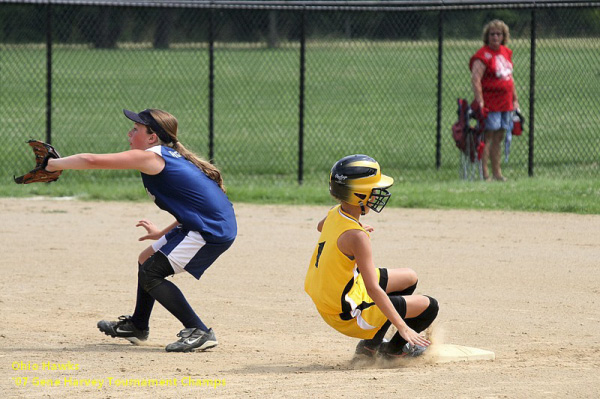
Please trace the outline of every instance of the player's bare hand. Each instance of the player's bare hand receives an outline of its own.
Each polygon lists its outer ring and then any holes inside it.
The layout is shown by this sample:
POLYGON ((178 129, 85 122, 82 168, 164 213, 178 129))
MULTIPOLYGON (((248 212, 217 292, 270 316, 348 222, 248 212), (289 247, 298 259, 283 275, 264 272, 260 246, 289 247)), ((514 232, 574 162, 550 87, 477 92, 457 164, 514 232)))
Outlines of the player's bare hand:
POLYGON ((136 227, 142 227, 146 230, 147 234, 139 238, 138 240, 141 241, 150 239, 155 240, 159 239, 161 236, 161 231, 155 224, 148 220, 145 219, 141 219, 136 225, 136 227))
POLYGON ((363 225, 363 227, 366 231, 370 233, 374 231, 376 229, 372 226, 368 225, 364 224, 366 225, 363 225))
POLYGON ((399 330, 399 334, 409 343, 413 345, 417 345, 425 347, 430 346, 431 342, 421 335, 409 327, 407 325, 406 328, 399 330))

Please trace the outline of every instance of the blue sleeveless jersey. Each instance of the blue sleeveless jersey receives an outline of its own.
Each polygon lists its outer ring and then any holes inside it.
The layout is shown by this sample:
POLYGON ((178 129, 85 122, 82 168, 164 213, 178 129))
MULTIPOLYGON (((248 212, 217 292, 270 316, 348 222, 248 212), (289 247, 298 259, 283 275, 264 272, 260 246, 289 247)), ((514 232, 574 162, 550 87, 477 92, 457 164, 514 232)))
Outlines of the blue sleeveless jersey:
POLYGON ((237 232, 237 226, 233 206, 226 195, 217 184, 192 163, 181 156, 178 152, 171 148, 163 146, 156 146, 146 150, 154 152, 162 157, 166 163, 164 168, 158 175, 149 175, 141 173, 143 183, 149 195, 159 208, 168 212, 181 224, 183 229, 199 232, 207 243, 223 243, 235 239, 237 232))

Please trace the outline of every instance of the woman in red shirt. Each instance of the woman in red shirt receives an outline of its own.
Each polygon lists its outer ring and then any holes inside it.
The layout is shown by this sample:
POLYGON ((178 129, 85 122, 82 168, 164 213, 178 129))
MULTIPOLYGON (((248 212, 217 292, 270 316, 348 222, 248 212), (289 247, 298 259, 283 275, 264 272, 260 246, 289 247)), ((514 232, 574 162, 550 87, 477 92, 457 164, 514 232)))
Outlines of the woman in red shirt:
POLYGON ((487 109, 488 116, 485 122, 485 129, 484 134, 485 146, 482 158, 483 176, 485 180, 490 180, 488 169, 488 159, 491 159, 493 179, 500 181, 506 180, 501 171, 501 143, 506 132, 512 130, 512 111, 519 109, 517 94, 513 79, 512 51, 504 45, 509 41, 509 28, 502 20, 494 20, 485 25, 483 32, 484 45, 470 58, 471 81, 474 94, 474 103, 482 110, 487 109))

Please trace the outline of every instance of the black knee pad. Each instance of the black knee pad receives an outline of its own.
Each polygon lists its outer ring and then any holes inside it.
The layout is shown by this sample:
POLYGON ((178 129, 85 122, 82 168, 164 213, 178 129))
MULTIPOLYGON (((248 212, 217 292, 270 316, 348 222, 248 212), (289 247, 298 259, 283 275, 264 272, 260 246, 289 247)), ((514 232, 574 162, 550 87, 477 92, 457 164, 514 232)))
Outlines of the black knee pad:
POLYGON ((405 296, 412 295, 416 289, 417 288, 418 280, 415 284, 401 291, 395 291, 388 294, 388 296, 405 296))
POLYGON ((412 295, 415 291, 417 287, 418 283, 418 279, 416 283, 415 281, 415 284, 405 289, 406 290, 402 291, 407 293, 403 295, 412 295))
POLYGON ((430 300, 430 304, 429 305, 423 312, 419 317, 433 321, 437 317, 439 310, 439 306, 438 302, 435 298, 425 295, 430 300))
POLYGON ((405 320, 407 325, 411 328, 417 332, 422 332, 431 325, 436 318, 438 314, 439 308, 438 302, 434 298, 427 296, 429 298, 430 302, 429 306, 420 314, 416 317, 405 320))
POLYGON ((143 289, 148 292, 164 282, 164 278, 174 274, 174 271, 165 255, 160 252, 157 252, 147 260, 139 267, 138 276, 138 281, 143 289))

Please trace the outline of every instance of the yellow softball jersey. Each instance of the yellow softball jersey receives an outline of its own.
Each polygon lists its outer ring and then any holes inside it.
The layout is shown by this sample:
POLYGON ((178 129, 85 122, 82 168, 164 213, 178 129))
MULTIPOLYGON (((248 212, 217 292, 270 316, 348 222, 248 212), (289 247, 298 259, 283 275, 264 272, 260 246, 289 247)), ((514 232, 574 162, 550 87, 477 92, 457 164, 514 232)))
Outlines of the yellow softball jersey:
MULTIPOLYGON (((319 240, 311 259, 305 281, 305 290, 314 302, 322 318, 333 328, 348 336, 370 340, 387 319, 369 296, 354 259, 349 257, 340 251, 337 244, 338 238, 346 231, 356 229, 368 233, 357 220, 342 210, 340 205, 334 207, 329 211, 325 220, 319 240)), ((377 269, 378 279, 381 272, 377 269)))

